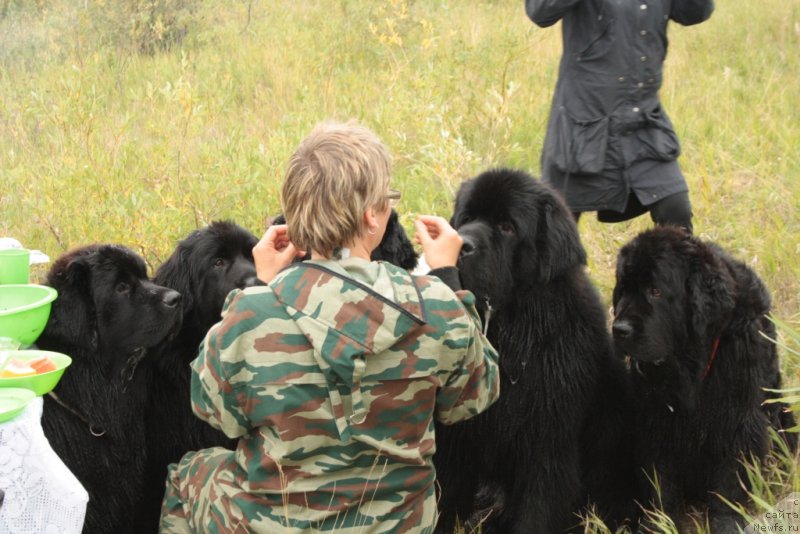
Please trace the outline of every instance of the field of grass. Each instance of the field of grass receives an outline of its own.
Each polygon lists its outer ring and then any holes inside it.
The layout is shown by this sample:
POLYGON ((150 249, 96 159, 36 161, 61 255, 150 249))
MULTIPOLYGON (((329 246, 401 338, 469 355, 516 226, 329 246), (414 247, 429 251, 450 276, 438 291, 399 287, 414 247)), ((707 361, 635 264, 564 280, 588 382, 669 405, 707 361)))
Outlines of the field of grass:
MULTIPOLYGON (((187 232, 214 219, 230 218, 260 234, 266 217, 279 213, 278 192, 286 161, 298 142, 321 120, 355 118, 377 131, 394 155, 394 186, 404 193, 399 209, 409 230, 415 213, 450 214, 453 193, 460 181, 494 165, 517 167, 536 173, 561 49, 559 28, 539 29, 526 19, 522 0, 336 0, 298 2, 285 0, 161 0, 167 15, 148 19, 140 1, 102 0, 0 0, 0 236, 11 236, 54 257, 74 246, 95 242, 119 242, 139 251, 154 269, 187 232), (173 46, 142 52, 142 43, 160 39, 173 46), (143 38, 142 19, 152 32, 143 38)), ((718 0, 715 15, 706 24, 685 28, 673 24, 662 97, 684 146, 680 160, 691 189, 697 235, 716 241, 753 267, 772 290, 775 315, 796 329, 800 321, 800 63, 800 0, 764 3, 718 0)), ((652 223, 647 216, 613 227, 582 217, 580 230, 590 257, 590 274, 606 300, 610 300, 616 254, 621 245, 652 223)), ((792 459, 757 474, 759 493, 769 504, 791 486, 799 488, 792 459)), ((783 351, 788 385, 799 385, 800 358, 783 351)))

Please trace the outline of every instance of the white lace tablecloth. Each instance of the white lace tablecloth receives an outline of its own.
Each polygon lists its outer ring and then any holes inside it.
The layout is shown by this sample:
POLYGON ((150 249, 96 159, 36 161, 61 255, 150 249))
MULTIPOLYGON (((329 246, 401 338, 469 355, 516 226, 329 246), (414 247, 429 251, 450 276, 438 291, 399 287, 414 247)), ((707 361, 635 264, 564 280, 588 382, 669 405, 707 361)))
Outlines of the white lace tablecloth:
POLYGON ((81 533, 88 501, 88 493, 52 449, 43 432, 41 421, 43 402, 41 397, 36 397, 19 416, 0 424, 0 489, 6 493, 0 509, 0 533, 27 534, 62 534, 81 533))

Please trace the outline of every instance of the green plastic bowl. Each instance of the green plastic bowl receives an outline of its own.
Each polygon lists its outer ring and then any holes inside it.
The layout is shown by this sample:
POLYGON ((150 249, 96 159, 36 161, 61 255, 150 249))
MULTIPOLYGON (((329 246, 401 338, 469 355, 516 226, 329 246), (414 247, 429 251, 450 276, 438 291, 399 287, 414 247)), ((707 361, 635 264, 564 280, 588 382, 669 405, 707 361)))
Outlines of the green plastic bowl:
POLYGON ((14 285, 0 285, 0 338, 4 337, 16 340, 23 346, 30 346, 36 341, 46 326, 51 310, 51 303, 57 298, 57 290, 46 286, 33 284, 16 284, 14 285))
POLYGON ((33 391, 28 389, 12 388, 0 388, 0 423, 13 419, 18 415, 23 412, 28 403, 36 397, 33 391))
POLYGON ((49 356, 58 369, 49 372, 33 375, 9 378, 0 377, 0 388, 22 388, 32 390, 37 396, 45 394, 53 390, 58 383, 64 373, 65 369, 72 363, 72 359, 68 356, 64 354, 55 352, 38 350, 14 350, 3 352, 9 356, 6 362, 15 359, 22 361, 28 361, 44 355, 49 356))

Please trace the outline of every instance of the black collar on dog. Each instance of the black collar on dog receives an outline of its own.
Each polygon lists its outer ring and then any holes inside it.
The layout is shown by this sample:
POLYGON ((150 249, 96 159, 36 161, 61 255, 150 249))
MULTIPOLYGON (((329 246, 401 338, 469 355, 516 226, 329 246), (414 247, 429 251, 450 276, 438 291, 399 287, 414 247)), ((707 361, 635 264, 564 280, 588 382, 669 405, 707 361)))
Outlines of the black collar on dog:
POLYGON ((105 435, 106 431, 100 427, 95 427, 95 425, 88 420, 89 419, 75 409, 68 405, 58 397, 55 393, 51 391, 48 394, 55 402, 65 409, 70 412, 82 421, 88 425, 90 434, 95 437, 101 437, 105 435))

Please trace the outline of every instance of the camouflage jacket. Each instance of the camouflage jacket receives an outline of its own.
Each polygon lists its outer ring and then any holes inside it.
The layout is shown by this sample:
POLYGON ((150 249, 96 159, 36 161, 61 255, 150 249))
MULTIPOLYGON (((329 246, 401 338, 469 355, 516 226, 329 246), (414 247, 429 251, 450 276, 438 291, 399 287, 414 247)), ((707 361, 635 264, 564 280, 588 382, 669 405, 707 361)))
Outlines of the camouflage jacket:
MULTIPOLYGON (((434 455, 434 417, 445 424, 464 420, 486 409, 499 395, 497 353, 483 335, 471 292, 454 292, 436 277, 417 277, 387 263, 360 262, 377 270, 371 285, 353 278, 345 268, 346 261, 308 261, 283 270, 270 285, 231 292, 223 309, 222 321, 210 330, 193 366, 192 403, 196 414, 232 438, 241 437, 229 464, 232 472, 218 492, 228 495, 218 512, 250 532, 291 532, 301 530, 334 530, 338 532, 432 532, 436 519, 434 455)), ((211 523, 226 523, 219 516, 211 523)))

